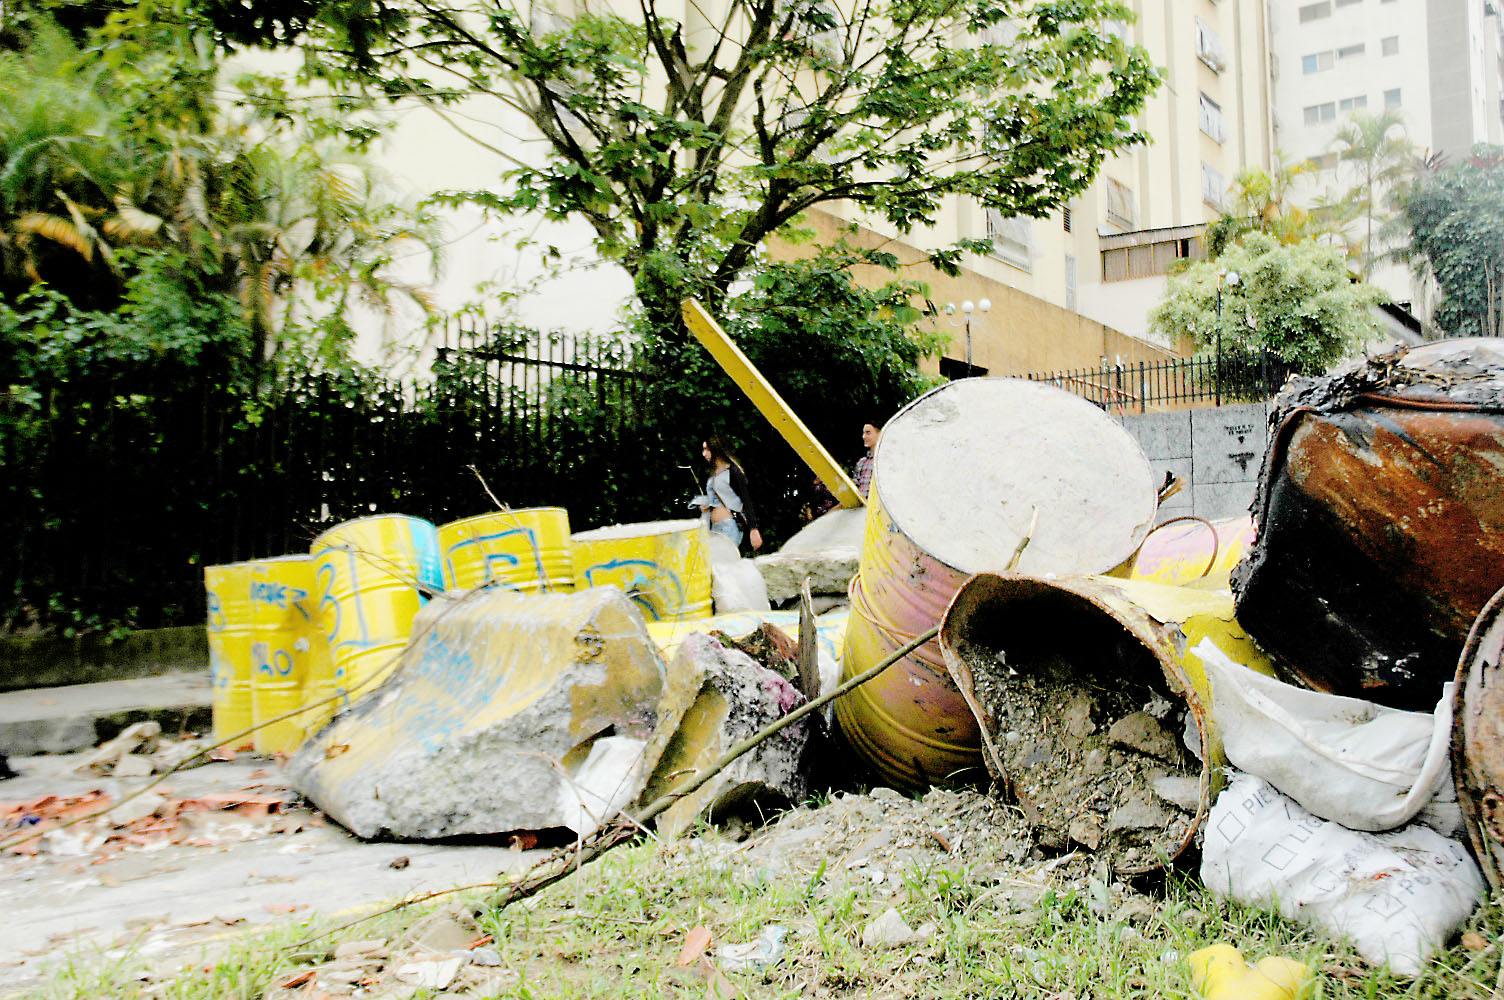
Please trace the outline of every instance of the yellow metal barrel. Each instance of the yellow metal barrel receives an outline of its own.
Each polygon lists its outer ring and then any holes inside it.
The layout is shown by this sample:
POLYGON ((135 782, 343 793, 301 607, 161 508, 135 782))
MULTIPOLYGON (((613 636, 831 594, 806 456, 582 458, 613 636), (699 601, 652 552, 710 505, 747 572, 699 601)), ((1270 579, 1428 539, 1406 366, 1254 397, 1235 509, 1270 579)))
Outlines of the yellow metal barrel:
POLYGON ((1178 517, 1155 526, 1133 557, 1108 575, 1175 585, 1189 584, 1204 579, 1227 587, 1233 570, 1254 542, 1255 526, 1250 514, 1215 520, 1194 517, 1178 517))
MULTIPOLYGON (((206 566, 204 572, 207 607, 207 635, 212 677, 212 731, 216 742, 251 729, 253 723, 252 706, 252 651, 251 566, 246 563, 206 566)), ((232 749, 248 748, 252 738, 248 735, 244 742, 233 745, 232 749)))
POLYGON ((360 695, 369 691, 392 669, 411 632, 413 619, 427 598, 423 594, 443 589, 437 532, 432 522, 405 515, 375 515, 342 523, 315 538, 310 551, 315 564, 315 618, 327 640, 333 662, 336 691, 360 695))
MULTIPOLYGON (((954 595, 973 573, 1007 568, 1016 556, 1022 569, 1040 573, 1103 572, 1130 557, 1149 529, 1156 509, 1156 490, 1150 465, 1133 438, 1095 406, 1068 392, 1035 382, 997 377, 955 380, 913 401, 888 422, 877 449, 859 572, 850 585, 851 605, 842 665, 846 679, 861 673, 940 622, 954 595)), ((930 640, 876 678, 835 703, 835 716, 846 743, 887 782, 911 788, 963 780, 981 771, 982 745, 974 717, 948 674, 938 641, 930 640)))
POLYGON ((253 741, 255 750, 266 753, 291 752, 303 741, 309 731, 326 720, 333 706, 322 706, 291 716, 308 702, 332 695, 333 679, 327 642, 313 618, 314 604, 315 563, 310 555, 297 554, 250 562, 250 600, 252 620, 252 715, 256 728, 253 741))
POLYGON ((572 538, 575 587, 614 585, 622 589, 642 611, 647 621, 677 621, 709 617, 712 606, 707 530, 699 519, 685 519, 611 526, 573 534, 572 538))
MULTIPOLYGON (((845 740, 887 780, 914 787, 963 779, 981 767, 980 738, 967 704, 949 679, 937 640, 929 641, 887 671, 835 702, 835 715, 845 740)), ((849 677, 891 655, 941 619, 952 597, 968 576, 932 558, 893 526, 876 487, 869 490, 865 539, 861 567, 849 586, 850 609, 843 649, 844 676, 849 677)))
POLYGON ((575 589, 568 512, 560 507, 542 507, 492 512, 441 525, 437 530, 445 590, 493 585, 524 592, 564 593, 575 589))

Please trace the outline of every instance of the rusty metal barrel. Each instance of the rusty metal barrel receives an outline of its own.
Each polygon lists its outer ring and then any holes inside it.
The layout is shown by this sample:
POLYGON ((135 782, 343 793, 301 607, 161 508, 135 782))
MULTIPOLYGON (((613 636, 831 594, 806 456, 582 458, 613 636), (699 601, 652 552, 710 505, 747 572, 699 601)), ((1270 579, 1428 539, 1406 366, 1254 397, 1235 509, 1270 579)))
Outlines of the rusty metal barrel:
POLYGON ((1491 888, 1496 892, 1504 891, 1504 589, 1499 590, 1485 606, 1470 631, 1458 664, 1453 699, 1453 728, 1451 748, 1458 798, 1470 843, 1491 888))
POLYGON ((1109 852, 1113 870, 1132 877, 1156 869, 1188 847, 1204 823, 1226 762, 1211 717, 1210 686, 1195 647, 1206 638, 1234 660, 1268 674, 1268 660, 1235 621, 1231 596, 1225 591, 1084 574, 1045 578, 1022 574, 977 574, 960 589, 946 613, 939 638, 946 667, 977 721, 988 772, 1019 802, 1039 838, 1053 847, 1109 852))
MULTIPOLYGON (((1006 568, 1024 537, 1031 538, 1018 565, 1035 573, 1102 572, 1124 561, 1146 536, 1155 514, 1156 492, 1150 467, 1136 441, 1105 413, 1078 396, 1041 383, 1006 378, 977 378, 953 381, 913 401, 888 422, 877 449, 860 568, 851 585, 851 609, 843 651, 843 676, 859 674, 937 623, 961 584, 973 573, 1006 568)), ((861 760, 892 784, 910 787, 967 780, 980 774, 981 744, 974 719, 946 671, 937 641, 931 641, 867 684, 836 702, 835 712, 842 735, 861 760)))
POLYGON ((1468 631, 1490 597, 1504 584, 1504 339, 1475 338, 1440 342, 1364 362, 1323 378, 1298 380, 1275 400, 1275 424, 1256 502, 1257 539, 1232 579, 1240 620, 1291 679, 1316 689, 1371 700, 1397 709, 1430 711, 1453 674, 1468 631))

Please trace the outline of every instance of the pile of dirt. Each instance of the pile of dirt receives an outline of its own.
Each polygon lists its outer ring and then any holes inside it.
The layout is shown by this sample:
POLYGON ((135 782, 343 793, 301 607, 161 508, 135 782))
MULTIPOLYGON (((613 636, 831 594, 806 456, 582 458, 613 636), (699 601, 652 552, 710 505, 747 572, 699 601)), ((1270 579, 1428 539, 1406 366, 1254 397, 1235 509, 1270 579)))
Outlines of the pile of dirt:
POLYGON ((1060 655, 1044 655, 1014 664, 996 649, 962 642, 955 649, 969 666, 979 700, 996 726, 989 736, 1000 766, 1000 783, 1017 801, 1041 846, 1053 852, 1082 847, 1107 860, 1115 871, 1131 875, 1157 866, 1180 851, 1196 814, 1201 766, 1179 739, 1186 726, 1186 705, 1128 670, 1114 675, 1109 686, 1103 672, 1084 671, 1060 655))
POLYGON ((1028 908, 1049 888, 1083 887, 1092 872, 1092 859, 1082 852, 1059 857, 1040 850, 1021 811, 975 790, 932 789, 917 799, 881 786, 866 793, 841 793, 824 803, 807 805, 783 813, 773 824, 745 833, 746 839, 738 844, 714 835, 683 841, 680 848, 702 863, 718 864, 818 884, 817 896, 826 897, 858 888, 882 891, 901 891, 906 873, 943 866, 967 869, 970 878, 994 885, 1002 903, 1028 908))

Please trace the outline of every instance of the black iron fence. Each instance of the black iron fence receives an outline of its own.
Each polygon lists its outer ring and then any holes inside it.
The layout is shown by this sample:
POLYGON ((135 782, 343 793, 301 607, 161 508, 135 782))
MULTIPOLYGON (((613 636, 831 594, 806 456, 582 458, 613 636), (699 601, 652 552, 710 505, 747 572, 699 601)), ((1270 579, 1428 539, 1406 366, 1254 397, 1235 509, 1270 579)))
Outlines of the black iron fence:
POLYGON ((1271 398, 1297 369, 1282 359, 1267 352, 1257 355, 1228 355, 1110 365, 1094 368, 1028 373, 1022 378, 1049 383, 1077 394, 1110 411, 1135 412, 1256 401, 1271 398))
POLYGON ((577 526, 662 517, 692 491, 689 478, 679 483, 635 456, 663 454, 645 410, 651 380, 619 340, 514 336, 480 329, 452 330, 428 381, 418 384, 380 377, 317 373, 295 374, 249 398, 211 364, 136 363, 86 367, 0 395, 12 432, 0 444, 0 565, 8 590, 0 616, 7 628, 151 627, 203 620, 202 566, 305 551, 316 534, 341 521, 375 512, 402 512, 441 522, 494 509, 492 497, 511 506, 564 505, 577 526))

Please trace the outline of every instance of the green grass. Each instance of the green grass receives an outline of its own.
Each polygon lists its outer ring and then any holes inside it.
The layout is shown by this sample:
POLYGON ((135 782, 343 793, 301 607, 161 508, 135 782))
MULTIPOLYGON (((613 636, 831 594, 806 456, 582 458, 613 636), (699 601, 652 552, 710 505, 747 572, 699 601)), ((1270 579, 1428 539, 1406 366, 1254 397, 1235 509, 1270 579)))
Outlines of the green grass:
MULTIPOLYGON (((480 923, 520 981, 499 996, 507 1000, 584 1000, 588 998, 817 997, 1034 998, 1041 1000, 1192 997, 1183 956, 1216 940, 1232 943, 1251 961, 1277 953, 1308 963, 1320 973, 1311 996, 1323 998, 1441 998, 1479 1000, 1490 996, 1499 975, 1502 916, 1496 902, 1481 909, 1468 925, 1488 945, 1474 952, 1454 945, 1413 982, 1365 967, 1350 950, 1262 911, 1221 904, 1190 879, 1175 878, 1156 899, 1156 911, 1136 925, 1115 922, 1080 893, 1051 891, 1008 906, 1009 884, 983 881, 998 871, 955 861, 894 873, 880 887, 819 868, 811 873, 776 872, 756 865, 712 834, 707 851, 682 840, 623 847, 531 900, 480 916, 480 923), (714 932, 709 954, 722 944, 752 941, 767 924, 788 927, 787 952, 775 968, 726 975, 733 989, 709 981, 701 964, 675 965, 687 933, 701 924, 714 932), (931 921, 939 928, 931 942, 887 950, 866 950, 859 944, 863 926, 889 906, 896 907, 912 928, 931 921)), ((291 947, 319 925, 303 923, 237 938, 171 976, 154 975, 139 957, 107 963, 82 959, 57 970, 34 998, 256 998, 299 969, 324 962, 339 939, 394 938, 424 911, 409 910, 339 932, 297 952, 291 947)), ((1088 894, 1103 895, 1100 882, 1088 894)))

